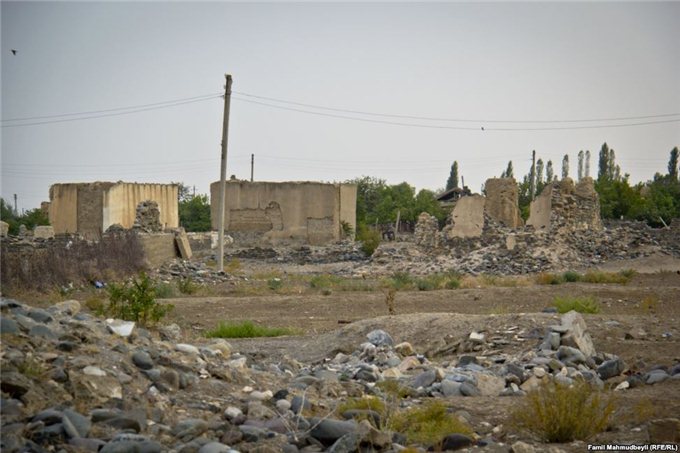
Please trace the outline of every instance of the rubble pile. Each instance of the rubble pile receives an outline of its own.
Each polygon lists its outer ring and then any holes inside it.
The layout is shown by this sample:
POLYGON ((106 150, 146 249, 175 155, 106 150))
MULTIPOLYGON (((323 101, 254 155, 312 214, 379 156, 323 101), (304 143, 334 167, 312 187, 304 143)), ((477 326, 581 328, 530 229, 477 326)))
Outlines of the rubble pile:
MULTIPOLYGON (((290 357, 271 359, 262 347, 256 355, 242 354, 224 339, 203 339, 187 343, 180 328, 173 324, 151 331, 127 321, 98 319, 82 311, 78 301, 64 301, 45 309, 35 308, 4 298, 0 302, 2 314, 1 445, 3 452, 36 451, 151 452, 170 451, 183 452, 356 451, 346 445, 361 445, 373 451, 400 451, 407 442, 403 434, 380 430, 365 421, 366 411, 334 412, 338 405, 349 397, 376 397, 388 401, 379 383, 390 379, 403 389, 400 409, 419 406, 427 398, 503 397, 521 395, 548 380, 568 384, 581 379, 600 387, 607 381, 615 383, 618 390, 680 379, 680 365, 656 366, 645 372, 635 372, 614 355, 595 351, 582 315, 570 311, 546 331, 511 326, 495 331, 456 332, 420 353, 408 342, 396 343, 388 332, 373 328, 352 352, 334 354, 316 363, 302 363, 290 357)), ((503 444, 503 428, 488 429, 488 423, 471 427, 477 432, 465 442, 494 451, 513 451, 503 444)))
POLYGON ((163 230, 163 226, 160 221, 160 210, 157 202, 152 200, 148 200, 141 202, 137 205, 136 210, 135 221, 133 225, 133 229, 140 229, 145 232, 159 232, 163 230))
POLYGON ((417 223, 415 227, 414 236, 414 242, 421 247, 430 248, 437 248, 441 243, 442 238, 440 233, 437 219, 433 216, 424 212, 419 215, 417 223))

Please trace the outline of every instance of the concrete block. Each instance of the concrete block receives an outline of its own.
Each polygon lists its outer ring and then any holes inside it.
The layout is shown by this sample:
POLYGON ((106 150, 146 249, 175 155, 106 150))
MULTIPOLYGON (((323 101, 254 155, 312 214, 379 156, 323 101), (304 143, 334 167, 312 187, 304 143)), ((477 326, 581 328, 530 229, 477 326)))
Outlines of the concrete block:
POLYGON ((54 238, 55 234, 53 226, 35 226, 33 232, 34 239, 50 239, 54 238))
POLYGON ((0 221, 0 237, 6 237, 8 236, 9 228, 9 224, 3 221, 0 221))
POLYGON ((176 233, 175 237, 175 241, 178 249, 180 253, 180 257, 187 260, 192 258, 192 250, 186 233, 183 229, 182 231, 176 233))

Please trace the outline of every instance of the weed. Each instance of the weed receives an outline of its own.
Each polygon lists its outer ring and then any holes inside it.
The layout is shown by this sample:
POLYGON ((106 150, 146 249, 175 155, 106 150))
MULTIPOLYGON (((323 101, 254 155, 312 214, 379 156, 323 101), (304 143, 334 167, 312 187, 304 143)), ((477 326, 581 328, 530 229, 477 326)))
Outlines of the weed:
POLYGON ((409 443, 416 443, 434 446, 435 451, 441 447, 441 443, 445 436, 450 434, 457 433, 468 435, 472 435, 472 430, 455 415, 448 413, 446 406, 441 401, 434 401, 426 403, 421 407, 395 413, 388 422, 388 428, 396 432, 399 432, 405 435, 409 443))
POLYGON ((563 281, 562 276, 556 274, 548 273, 541 273, 536 276, 536 283, 540 285, 560 285, 563 281))
POLYGON ((448 278, 448 279, 445 283, 445 288, 448 289, 457 289, 461 287, 461 282, 460 278, 453 276, 448 278))
POLYGON ((106 308, 105 300, 98 296, 94 296, 87 299, 84 304, 91 312, 99 316, 103 316, 105 312, 106 308))
POLYGON ((183 294, 189 294, 187 295, 194 294, 198 289, 198 285, 194 283, 191 277, 181 278, 177 283, 178 290, 183 294))
POLYGON ((402 290, 412 288, 415 280, 409 273, 405 272, 395 272, 385 283, 386 285, 395 289, 396 290, 402 290))
POLYGON ((214 329, 206 332, 206 338, 243 338, 266 337, 274 337, 288 335, 294 335, 299 333, 297 330, 289 328, 273 328, 255 325, 252 321, 244 321, 237 323, 228 323, 222 322, 214 329))
POLYGON ((364 253, 368 256, 371 256, 378 247, 381 241, 381 237, 379 232, 364 225, 360 224, 357 229, 357 234, 356 239, 362 243, 361 248, 364 253))
POLYGON ((109 296, 109 304, 104 311, 107 315, 126 320, 138 322, 142 325, 147 325, 157 322, 165 316, 174 307, 171 305, 165 305, 159 304, 156 300, 156 288, 152 285, 152 281, 143 271, 139 276, 130 282, 122 285, 110 284, 107 288, 109 296))
POLYGON ((582 280, 583 276, 577 272, 573 271, 567 271, 562 274, 562 279, 566 282, 578 282, 582 280))
POLYGON ((637 273, 634 269, 624 269, 620 271, 619 274, 629 280, 633 278, 637 273))
POLYGON ((640 307, 643 312, 656 312, 658 306, 659 300, 656 296, 650 295, 651 296, 646 296, 641 302, 640 307))
POLYGON ((627 276, 622 273, 608 273, 600 271, 588 271, 583 277, 583 281, 587 283, 603 283, 626 284, 632 278, 632 274, 626 273, 629 276, 627 276))
POLYGON ((607 428, 609 420, 615 409, 614 401, 611 397, 605 399, 602 394, 595 390, 587 382, 579 382, 571 387, 552 382, 543 385, 538 389, 528 393, 526 399, 512 412, 510 420, 512 425, 520 429, 526 430, 538 436, 544 441, 552 443, 570 442, 577 439, 584 440, 595 434, 603 431, 607 428))
POLYGON ((334 287, 338 285, 342 282, 342 279, 339 277, 327 274, 320 274, 322 275, 317 275, 311 278, 309 283, 311 288, 318 289, 325 289, 334 287))
POLYGON ((233 257, 225 267, 225 271, 229 273, 235 273, 241 269, 241 264, 239 260, 240 259, 233 257))
MULTIPOLYGON (((342 415, 344 413, 351 410, 373 411, 379 415, 381 419, 387 418, 386 417, 388 409, 384 401, 375 397, 366 396, 361 398, 350 398, 338 406, 337 413, 342 415)), ((377 420, 367 414, 364 418, 376 425, 377 420)), ((380 428, 380 425, 375 427, 380 428)))
POLYGON ((283 282, 281 278, 276 277, 268 279, 267 281, 267 285, 269 289, 273 291, 277 291, 281 289, 283 286, 283 282))
POLYGON ((46 370, 42 363, 38 361, 38 360, 31 356, 26 356, 22 362, 18 364, 17 369, 18 372, 28 377, 33 378, 38 378, 44 374, 46 370))
POLYGON ((154 290, 156 298, 163 299, 167 299, 175 297, 175 288, 171 284, 163 282, 158 282, 155 286, 154 290))
POLYGON ((568 297, 570 296, 562 297, 558 296, 553 300, 553 304, 559 313, 565 313, 574 310, 580 313, 584 313, 595 314, 600 312, 600 304, 592 297, 585 296, 577 297, 568 297))
POLYGON ((342 233, 342 237, 345 238, 350 238, 354 237, 355 231, 353 227, 347 222, 346 221, 342 221, 340 222, 342 233))

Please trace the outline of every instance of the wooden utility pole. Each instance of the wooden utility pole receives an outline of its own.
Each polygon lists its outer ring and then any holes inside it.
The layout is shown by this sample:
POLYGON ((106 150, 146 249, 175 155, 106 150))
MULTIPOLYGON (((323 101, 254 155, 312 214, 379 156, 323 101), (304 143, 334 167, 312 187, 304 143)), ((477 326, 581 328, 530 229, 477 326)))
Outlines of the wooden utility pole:
POLYGON ((219 250, 218 267, 219 271, 224 271, 224 231, 225 209, 226 170, 228 134, 231 89, 232 81, 231 75, 225 74, 226 81, 224 103, 223 126, 222 134, 221 151, 220 186, 219 192, 218 219, 218 246, 219 250))
POLYGON ((251 176, 250 181, 253 182, 254 180, 254 154, 251 154, 251 176))

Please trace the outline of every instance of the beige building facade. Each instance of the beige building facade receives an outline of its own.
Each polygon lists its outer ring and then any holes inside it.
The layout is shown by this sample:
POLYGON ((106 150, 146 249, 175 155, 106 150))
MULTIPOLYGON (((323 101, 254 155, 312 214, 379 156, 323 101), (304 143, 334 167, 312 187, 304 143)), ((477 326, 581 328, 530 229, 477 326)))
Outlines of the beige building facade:
MULTIPOLYGON (((225 192, 225 231, 236 238, 239 243, 247 242, 264 242, 272 244, 297 242, 318 245, 338 240, 343 237, 343 223, 347 224, 354 231, 356 227, 356 205, 357 189, 356 185, 309 182, 267 182, 227 181, 225 192)), ((211 184, 211 216, 213 229, 218 230, 219 200, 219 181, 211 184)))
POLYGON ((138 203, 148 200, 152 200, 158 203, 160 211, 160 221, 164 228, 177 228, 179 224, 178 203, 178 186, 173 184, 130 183, 93 182, 95 183, 80 183, 54 184, 50 189, 49 218, 56 234, 69 233, 79 233, 90 239, 96 239, 113 224, 119 224, 126 228, 130 228, 134 225, 138 203))

